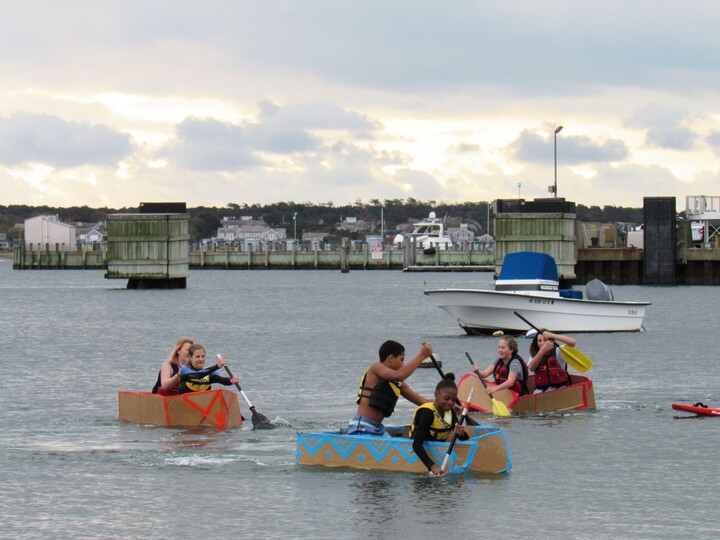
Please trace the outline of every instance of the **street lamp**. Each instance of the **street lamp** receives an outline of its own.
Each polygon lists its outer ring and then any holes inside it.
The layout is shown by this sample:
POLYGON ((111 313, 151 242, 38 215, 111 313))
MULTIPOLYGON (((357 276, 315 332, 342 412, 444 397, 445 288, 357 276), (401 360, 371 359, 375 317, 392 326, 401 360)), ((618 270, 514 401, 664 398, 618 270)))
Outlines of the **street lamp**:
POLYGON ((296 222, 297 212, 294 212, 293 215, 294 234, 293 239, 295 244, 297 239, 296 228, 296 222))
POLYGON ((384 243, 384 205, 381 205, 381 247, 384 243))
POLYGON ((553 187, 554 194, 554 198, 557 198, 557 135, 563 128, 562 124, 555 129, 554 134, 554 189, 553 187))

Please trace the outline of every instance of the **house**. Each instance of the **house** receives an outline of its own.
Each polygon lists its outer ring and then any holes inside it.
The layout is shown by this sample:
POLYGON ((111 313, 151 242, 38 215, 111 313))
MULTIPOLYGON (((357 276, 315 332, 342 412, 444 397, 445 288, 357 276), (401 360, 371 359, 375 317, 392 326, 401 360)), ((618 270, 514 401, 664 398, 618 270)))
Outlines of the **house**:
POLYGON ((302 234, 302 241, 303 245, 307 246, 311 250, 321 250, 326 237, 326 233, 320 233, 306 232, 302 234))
POLYGON ((453 227, 447 229, 447 233, 451 238, 453 243, 457 245, 463 245, 471 243, 473 241, 475 234, 468 229, 468 224, 460 224, 460 227, 453 227))
POLYGON ((76 234, 78 246, 93 248, 97 247, 103 244, 106 238, 105 227, 105 223, 102 221, 94 225, 88 226, 84 224, 78 224, 76 227, 76 234))
POLYGON ((56 245, 68 251, 76 251, 76 228, 72 225, 61 222, 58 215, 43 215, 24 220, 24 228, 25 244, 28 249, 31 243, 35 249, 44 249, 47 247, 54 250, 56 245))
POLYGON ((349 232, 354 232, 369 231, 374 230, 374 224, 369 224, 363 220, 359 220, 355 217, 347 217, 343 219, 338 227, 338 229, 349 232))
POLYGON ((287 238, 287 233, 285 228, 271 228, 263 220, 254 220, 249 217, 244 217, 239 220, 233 219, 223 218, 223 222, 217 233, 217 240, 225 243, 239 246, 243 245, 250 249, 256 249, 260 246, 265 245, 284 240, 287 238))
POLYGON ((0 249, 9 249, 11 246, 12 248, 11 244, 7 238, 7 234, 5 233, 0 233, 0 249))

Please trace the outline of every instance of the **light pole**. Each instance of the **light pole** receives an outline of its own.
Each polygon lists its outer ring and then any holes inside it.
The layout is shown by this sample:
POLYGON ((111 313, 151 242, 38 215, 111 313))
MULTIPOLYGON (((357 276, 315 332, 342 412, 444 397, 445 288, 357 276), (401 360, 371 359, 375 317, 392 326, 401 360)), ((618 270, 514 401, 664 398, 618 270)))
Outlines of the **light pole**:
POLYGON ((554 134, 554 189, 553 187, 554 194, 554 198, 557 198, 557 135, 563 128, 562 124, 555 129, 554 134))
POLYGON ((294 242, 295 245, 297 240, 296 227, 296 222, 297 212, 294 212, 293 215, 294 234, 293 238, 294 242))
POLYGON ((384 205, 381 205, 381 247, 384 243, 384 205))

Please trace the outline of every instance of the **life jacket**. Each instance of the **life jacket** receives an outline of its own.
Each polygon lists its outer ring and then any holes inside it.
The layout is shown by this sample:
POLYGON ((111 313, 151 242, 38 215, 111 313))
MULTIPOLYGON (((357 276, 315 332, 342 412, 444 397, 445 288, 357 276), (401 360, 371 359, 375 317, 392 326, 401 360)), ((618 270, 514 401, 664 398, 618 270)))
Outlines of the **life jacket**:
POLYGON ((357 396, 356 403, 360 403, 361 398, 368 398, 370 406, 380 411, 386 417, 390 417, 394 411, 394 408, 401 393, 401 382, 384 380, 382 379, 372 388, 366 387, 365 384, 367 376, 367 370, 361 381, 357 396))
POLYGON ((566 369, 564 369, 558 361, 554 354, 543 359, 540 363, 535 371, 535 385, 536 389, 544 389, 551 386, 556 387, 567 385, 569 382, 569 375, 566 369))
MULTIPOLYGON (((211 376, 218 368, 217 364, 215 365, 196 372, 194 370, 191 375, 183 380, 182 375, 182 368, 181 371, 181 378, 178 391, 179 394, 209 390, 211 389, 211 376)), ((187 368, 192 370, 192 366, 187 368)))
POLYGON ((415 418, 421 409, 428 409, 432 411, 434 415, 434 418, 429 430, 433 440, 439 441, 443 441, 447 440, 451 433, 454 423, 453 412, 452 410, 446 411, 442 417, 433 402, 429 402, 418 407, 415 412, 413 419, 413 423, 410 430, 410 438, 413 437, 415 426, 415 418))
POLYGON ((510 371, 509 369, 512 362, 516 360, 520 362, 522 369, 522 381, 518 375, 513 385, 509 389, 517 393, 521 396, 528 394, 527 384, 528 374, 528 369, 526 364, 522 358, 518 355, 514 355, 506 366, 501 359, 498 359, 495 364, 494 375, 495 382, 499 385, 507 381, 509 376, 510 371))
MULTIPOLYGON (((161 384, 161 369, 158 374, 156 382, 152 390, 152 394, 157 394, 162 385, 161 384)), ((177 364, 171 363, 171 368, 172 370, 171 377, 176 375, 179 371, 180 367, 177 364)), ((174 392, 176 395, 178 388, 176 384, 175 388, 169 391, 165 392, 165 395, 170 395, 174 392)))

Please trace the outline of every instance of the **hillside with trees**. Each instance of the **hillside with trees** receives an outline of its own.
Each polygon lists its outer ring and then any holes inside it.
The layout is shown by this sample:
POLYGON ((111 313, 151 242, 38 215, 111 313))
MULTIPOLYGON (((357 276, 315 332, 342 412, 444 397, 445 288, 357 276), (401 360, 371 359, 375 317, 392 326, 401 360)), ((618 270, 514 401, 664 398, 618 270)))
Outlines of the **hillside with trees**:
MULTIPOLYGON (((398 226, 419 220, 434 212, 438 218, 445 219, 447 226, 456 227, 466 222, 477 235, 486 233, 488 214, 488 201, 474 202, 449 203, 408 198, 404 200, 396 199, 373 199, 365 203, 359 199, 352 204, 337 206, 331 202, 321 203, 280 202, 264 205, 230 203, 223 207, 188 207, 191 242, 196 242, 204 238, 214 237, 223 217, 233 217, 250 216, 255 219, 262 219, 271 227, 285 227, 290 237, 295 226, 299 237, 304 232, 325 232, 331 238, 338 239, 345 234, 336 228, 345 218, 353 217, 375 225, 375 232, 379 234, 382 215, 386 235, 394 234, 398 226)), ((25 219, 40 215, 58 215, 60 220, 66 223, 96 223, 105 219, 107 214, 137 212, 139 208, 92 208, 84 206, 66 208, 46 206, 0 205, 0 233, 6 233, 9 239, 18 239, 23 231, 16 226, 23 223, 25 219)), ((577 220, 588 222, 614 222, 641 223, 643 219, 643 209, 611 206, 604 207, 576 205, 577 220)), ((351 237, 360 235, 354 232, 351 237)))

